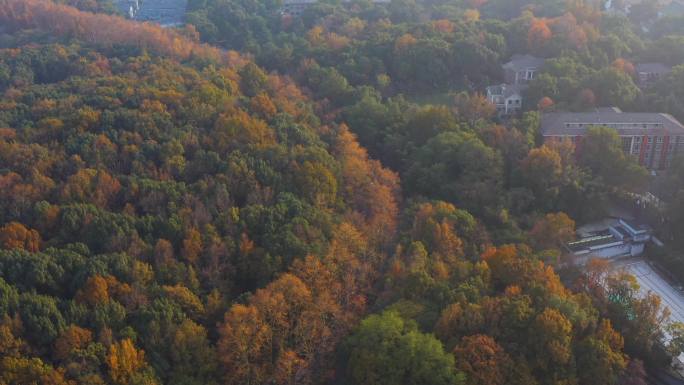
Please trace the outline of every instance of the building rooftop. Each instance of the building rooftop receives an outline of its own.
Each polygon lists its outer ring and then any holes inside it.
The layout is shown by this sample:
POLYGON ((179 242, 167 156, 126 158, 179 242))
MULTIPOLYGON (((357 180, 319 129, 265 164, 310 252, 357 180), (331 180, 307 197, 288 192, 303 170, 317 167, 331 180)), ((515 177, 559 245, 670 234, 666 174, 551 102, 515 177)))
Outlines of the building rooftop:
POLYGON ((601 221, 584 225, 577 229, 577 234, 579 239, 566 244, 567 249, 576 255, 586 255, 591 253, 595 253, 604 258, 610 258, 634 252, 641 253, 637 250, 640 245, 643 252, 643 245, 650 240, 651 229, 645 225, 630 223, 622 218, 607 218, 601 221), (633 246, 638 248, 635 250, 630 249, 633 246), (625 247, 631 247, 626 251, 625 247))
POLYGON ((174 25, 182 23, 186 10, 187 4, 187 0, 145 0, 143 1, 139 1, 139 9, 134 16, 134 20, 156 22, 164 26, 169 25, 174 25))
POLYGON ((640 63, 636 64, 635 69, 637 73, 656 73, 663 74, 668 73, 672 71, 672 67, 662 63, 653 62, 651 63, 640 63))
POLYGON ((623 112, 616 108, 600 108, 587 112, 556 112, 543 114, 541 121, 541 129, 544 136, 583 136, 588 128, 594 126, 605 126, 615 128, 622 136, 657 135, 671 134, 678 135, 684 135, 684 126, 671 115, 662 113, 632 112, 623 112))
POLYGON ((613 234, 608 233, 607 235, 599 235, 591 237, 580 239, 580 240, 568 243, 567 246, 570 251, 575 252, 586 250, 587 251, 598 248, 610 247, 621 241, 612 235, 613 234))
POLYGON ((524 70, 530 68, 539 68, 545 63, 545 59, 532 56, 527 54, 524 55, 518 54, 512 56, 510 60, 505 64, 503 66, 504 69, 509 69, 515 71, 519 71, 524 70))

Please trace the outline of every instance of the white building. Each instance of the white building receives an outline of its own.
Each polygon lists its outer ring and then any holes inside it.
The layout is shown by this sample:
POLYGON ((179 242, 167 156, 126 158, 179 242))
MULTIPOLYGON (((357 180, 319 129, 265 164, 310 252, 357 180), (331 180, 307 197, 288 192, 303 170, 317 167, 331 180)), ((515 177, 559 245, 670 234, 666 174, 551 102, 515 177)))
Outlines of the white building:
POLYGON ((487 99, 496 106, 498 113, 502 116, 514 114, 522 109, 523 105, 523 92, 527 87, 527 83, 535 79, 537 74, 545 62, 545 59, 527 55, 516 54, 512 56, 508 62, 502 65, 505 83, 491 86, 486 88, 487 99))
POLYGON ((517 85, 499 84, 501 85, 491 86, 486 88, 487 99, 496 106, 497 112, 501 115, 509 115, 521 110, 523 101, 522 92, 523 86, 517 85))
POLYGON ((595 226, 590 231, 579 231, 581 239, 571 242, 566 245, 567 249, 576 257, 579 264, 585 264, 589 259, 596 258, 609 259, 618 257, 629 256, 633 257, 641 255, 647 242, 651 241, 651 231, 649 227, 631 224, 625 220, 621 219, 609 220, 599 225, 595 226))

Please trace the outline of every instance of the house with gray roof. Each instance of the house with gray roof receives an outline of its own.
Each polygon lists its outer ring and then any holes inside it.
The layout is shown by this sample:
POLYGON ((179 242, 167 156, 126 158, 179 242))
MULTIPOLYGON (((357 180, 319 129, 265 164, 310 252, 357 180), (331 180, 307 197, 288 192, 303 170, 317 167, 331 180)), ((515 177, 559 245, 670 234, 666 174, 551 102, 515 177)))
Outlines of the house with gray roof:
POLYGON ((526 54, 524 55, 517 54, 512 56, 510 60, 502 66, 504 71, 504 76, 506 83, 517 85, 525 84, 534 79, 545 62, 545 59, 526 54))
POLYGON ((521 110, 523 106, 523 92, 527 87, 527 83, 535 78, 537 73, 546 60, 525 54, 525 55, 517 54, 512 56, 510 60, 502 66, 504 73, 505 83, 491 86, 486 88, 487 97, 490 102, 495 105, 500 116, 511 115, 521 110))
POLYGON ((523 86, 517 85, 502 84, 498 85, 492 86, 486 88, 487 95, 487 99, 496 106, 497 112, 501 115, 509 115, 519 111, 522 107, 522 100, 523 102, 522 92, 523 86))
POLYGON ((661 63, 653 62, 651 63, 639 63, 635 66, 635 70, 637 77, 639 85, 643 87, 651 85, 667 75, 672 72, 672 67, 668 65, 661 63))
MULTIPOLYGON (((283 16, 287 15, 290 16, 300 16, 304 10, 317 3, 318 3, 318 0, 283 0, 282 6, 280 11, 283 16)), ((392 0, 370 0, 374 4, 389 4, 392 0)), ((352 2, 352 0, 342 0, 343 4, 352 2)))
POLYGON ((623 151, 638 160, 639 164, 649 169, 660 170, 668 168, 676 155, 684 155, 684 126, 671 115, 662 113, 634 112, 624 112, 614 106, 610 108, 600 108, 586 112, 561 112, 543 113, 541 121, 541 130, 545 142, 569 140, 575 144, 577 151, 581 151, 581 147, 587 131, 590 127, 603 126, 615 129, 622 140, 623 151))

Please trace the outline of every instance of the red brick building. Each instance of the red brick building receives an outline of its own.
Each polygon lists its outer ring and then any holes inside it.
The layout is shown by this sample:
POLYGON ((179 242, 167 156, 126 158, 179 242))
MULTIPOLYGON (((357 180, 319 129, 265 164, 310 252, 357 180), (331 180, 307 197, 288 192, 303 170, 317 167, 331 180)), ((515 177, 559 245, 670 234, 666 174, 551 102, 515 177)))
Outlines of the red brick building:
POLYGON ((543 114, 541 121, 541 128, 545 142, 565 140, 570 138, 579 148, 588 127, 603 126, 614 128, 622 139, 623 151, 627 154, 636 158, 641 165, 649 169, 660 170, 668 168, 674 158, 678 155, 684 155, 684 126, 671 115, 660 113, 622 112, 619 108, 601 108, 588 112, 556 112, 543 114))

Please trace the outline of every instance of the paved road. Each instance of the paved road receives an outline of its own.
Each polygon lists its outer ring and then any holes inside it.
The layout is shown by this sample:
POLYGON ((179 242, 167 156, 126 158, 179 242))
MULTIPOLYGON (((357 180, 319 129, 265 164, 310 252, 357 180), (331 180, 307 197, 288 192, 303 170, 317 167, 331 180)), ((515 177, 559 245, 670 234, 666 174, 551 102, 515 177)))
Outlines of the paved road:
POLYGON ((674 287, 666 280, 643 259, 628 259, 630 260, 619 261, 615 262, 614 267, 618 269, 623 269, 635 276, 640 287, 640 291, 643 295, 651 291, 661 297, 663 305, 668 307, 671 313, 670 317, 672 322, 680 322, 684 323, 684 293, 674 287))

